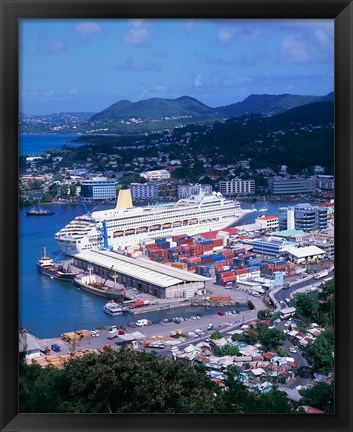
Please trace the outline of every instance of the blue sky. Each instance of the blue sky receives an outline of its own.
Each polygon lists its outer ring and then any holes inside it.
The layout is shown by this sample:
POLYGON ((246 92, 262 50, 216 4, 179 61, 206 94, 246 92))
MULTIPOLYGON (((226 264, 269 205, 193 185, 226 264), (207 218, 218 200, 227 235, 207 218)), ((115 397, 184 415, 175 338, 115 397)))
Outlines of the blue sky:
POLYGON ((251 94, 275 94, 288 93, 306 95, 324 95, 334 90, 333 20, 113 20, 72 20, 27 19, 20 22, 20 111, 29 114, 45 114, 57 112, 100 111, 123 98, 134 101, 155 97, 172 98, 189 95, 212 107, 227 105, 242 100, 251 94))

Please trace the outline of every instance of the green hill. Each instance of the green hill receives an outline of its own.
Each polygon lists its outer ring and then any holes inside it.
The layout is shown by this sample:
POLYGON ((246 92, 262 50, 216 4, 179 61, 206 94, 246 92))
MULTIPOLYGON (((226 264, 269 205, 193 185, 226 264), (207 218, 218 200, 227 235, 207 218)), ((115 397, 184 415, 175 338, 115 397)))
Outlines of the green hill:
POLYGON ((284 112, 295 107, 321 101, 333 101, 333 92, 325 96, 304 96, 287 94, 275 95, 261 94, 263 95, 251 95, 242 101, 230 105, 217 108, 217 111, 228 117, 236 117, 248 114, 259 114, 269 116, 284 112))
POLYGON ((119 101, 91 118, 91 121, 106 121, 127 120, 132 118, 144 120, 166 120, 174 118, 186 117, 194 120, 209 119, 214 118, 216 114, 215 110, 202 103, 196 99, 186 96, 175 99, 166 99, 156 98, 135 102, 131 102, 127 100, 119 101))

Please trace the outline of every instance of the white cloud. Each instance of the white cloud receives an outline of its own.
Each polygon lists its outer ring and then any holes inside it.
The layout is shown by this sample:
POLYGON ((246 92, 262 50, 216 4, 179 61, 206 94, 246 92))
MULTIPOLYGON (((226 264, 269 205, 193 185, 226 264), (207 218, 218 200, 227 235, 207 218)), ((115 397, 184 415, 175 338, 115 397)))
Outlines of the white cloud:
POLYGON ((312 58, 307 45, 297 36, 290 36, 282 41, 280 48, 280 59, 285 62, 301 63, 305 63, 309 62, 312 58))
POLYGON ((144 21, 142 20, 132 20, 128 22, 129 30, 125 33, 123 38, 126 44, 131 45, 142 45, 146 44, 149 37, 149 32, 146 26, 144 26, 144 21))
POLYGON ((223 44, 226 44, 232 41, 235 35, 236 31, 237 30, 230 28, 223 28, 218 31, 218 41, 223 44))
POLYGON ((198 88, 202 87, 203 86, 202 79, 203 79, 202 75, 199 74, 195 77, 194 82, 194 86, 198 88))
POLYGON ((101 32, 102 30, 101 26, 94 22, 83 22, 78 24, 74 27, 74 31, 84 36, 88 36, 96 34, 101 32))
POLYGON ((70 88, 69 95, 72 96, 76 96, 78 93, 76 89, 77 88, 72 88, 71 90, 70 88))

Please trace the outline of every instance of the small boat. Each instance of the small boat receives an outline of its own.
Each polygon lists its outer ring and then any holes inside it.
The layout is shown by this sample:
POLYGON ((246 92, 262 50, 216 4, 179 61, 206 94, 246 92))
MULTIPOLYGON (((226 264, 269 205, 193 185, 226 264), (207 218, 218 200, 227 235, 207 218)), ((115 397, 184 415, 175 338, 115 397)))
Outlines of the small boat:
POLYGON ((172 224, 170 223, 164 223, 163 226, 163 228, 170 228, 172 224))
POLYGON ((117 316, 122 315, 123 311, 123 310, 120 305, 113 300, 111 300, 107 302, 103 307, 104 312, 112 316, 117 316))
POLYGON ((42 257, 38 260, 37 265, 37 270, 43 274, 47 275, 54 279, 65 281, 73 281, 77 274, 71 271, 69 265, 66 269, 61 265, 55 266, 52 259, 46 255, 46 249, 44 246, 44 252, 42 257))
POLYGON ((130 235, 135 234, 135 230, 133 229, 129 229, 125 231, 125 235, 130 235))
POLYGON ((27 211, 26 210, 26 215, 29 216, 48 216, 53 215, 56 213, 50 210, 36 209, 38 208, 33 207, 31 210, 27 211))

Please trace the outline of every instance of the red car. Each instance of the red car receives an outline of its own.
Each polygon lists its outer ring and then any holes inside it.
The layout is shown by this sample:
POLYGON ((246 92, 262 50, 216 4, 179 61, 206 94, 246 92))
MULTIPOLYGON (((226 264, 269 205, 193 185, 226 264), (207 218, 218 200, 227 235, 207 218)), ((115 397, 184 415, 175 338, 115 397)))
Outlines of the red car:
POLYGON ((225 315, 225 313, 221 311, 220 312, 219 310, 218 315, 223 316, 225 315))

